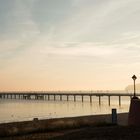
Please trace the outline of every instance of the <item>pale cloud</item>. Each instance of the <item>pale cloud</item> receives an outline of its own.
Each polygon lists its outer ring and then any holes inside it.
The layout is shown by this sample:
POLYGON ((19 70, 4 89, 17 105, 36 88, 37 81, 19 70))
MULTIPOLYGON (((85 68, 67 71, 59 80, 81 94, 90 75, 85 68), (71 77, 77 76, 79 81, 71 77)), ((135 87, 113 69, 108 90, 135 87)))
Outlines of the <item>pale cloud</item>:
MULTIPOLYGON (((30 44, 36 36, 40 33, 38 28, 36 24, 32 19, 32 17, 30 5, 33 1, 28 2, 28 6, 27 4, 26 1, 18 0, 14 0, 12 4, 11 9, 9 7, 9 13, 4 15, 6 18, 5 23, 5 27, 4 33, 1 33, 0 36, 0 56, 5 56, 5 58, 13 59, 11 58, 16 57, 17 57, 18 53, 18 50, 20 53, 20 49, 22 52, 27 46, 28 48, 30 44)), ((7 6, 6 4, 5 6, 7 6)))
POLYGON ((120 38, 122 34, 129 30, 136 30, 139 28, 138 24, 134 24, 135 22, 139 23, 140 21, 137 17, 138 17, 139 6, 139 2, 130 0, 126 1, 111 1, 109 0, 105 1, 99 2, 96 6, 94 1, 83 2, 87 4, 83 4, 79 3, 79 7, 76 9, 74 9, 74 13, 73 13, 69 16, 65 18, 55 26, 54 35, 51 40, 62 41, 85 41, 89 42, 94 41, 94 42, 105 41, 109 41, 116 40, 120 38), (130 17, 132 17, 132 20, 130 20, 130 17), (135 16, 132 15, 134 14, 135 16))
POLYGON ((36 89, 33 85, 39 85, 39 88, 48 89, 50 87, 53 89, 67 89, 74 88, 72 89, 84 88, 109 89, 107 88, 117 89, 125 87, 129 81, 127 77, 134 73, 138 74, 140 70, 139 68, 140 62, 139 63, 140 57, 140 37, 139 26, 140 22, 139 17, 139 10, 140 2, 137 0, 120 0, 116 1, 108 0, 104 1, 92 0, 84 1, 86 0, 63 0, 59 1, 55 0, 50 1, 46 0, 13 0, 11 5, 10 3, 6 14, 0 14, 1 17, 5 17, 3 21, 5 24, 5 28, 0 25, 1 34, 0 35, 0 74, 5 84, 1 83, 5 88, 7 84, 11 89, 16 87, 19 82, 19 89, 28 88, 36 89), (11 87, 10 84, 13 81, 15 81, 11 87), (6 77, 2 76, 6 74, 6 77))
POLYGON ((72 42, 74 43, 70 42, 64 43, 57 42, 55 43, 46 44, 46 46, 39 51, 43 54, 50 54, 68 56, 68 55, 73 57, 76 56, 105 56, 110 55, 115 51, 111 48, 107 48, 100 45, 100 46, 95 43, 82 43, 72 42))
POLYGON ((1 54, 7 52, 7 51, 11 51, 12 49, 16 50, 18 47, 19 46, 21 45, 21 41, 20 43, 19 41, 15 39, 16 40, 12 39, 11 40, 5 39, 7 40, 0 40, 0 52, 1 54))

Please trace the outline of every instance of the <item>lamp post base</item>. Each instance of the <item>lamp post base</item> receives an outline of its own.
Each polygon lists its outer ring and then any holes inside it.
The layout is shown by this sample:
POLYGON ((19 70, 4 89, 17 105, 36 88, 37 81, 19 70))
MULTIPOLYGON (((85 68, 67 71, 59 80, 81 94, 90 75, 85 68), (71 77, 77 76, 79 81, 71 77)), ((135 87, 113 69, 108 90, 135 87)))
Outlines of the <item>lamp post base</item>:
POLYGON ((140 126, 140 99, 139 98, 135 96, 135 98, 134 96, 131 100, 129 111, 128 120, 128 125, 139 126, 140 126))
POLYGON ((133 96, 132 99, 140 99, 136 96, 133 96))

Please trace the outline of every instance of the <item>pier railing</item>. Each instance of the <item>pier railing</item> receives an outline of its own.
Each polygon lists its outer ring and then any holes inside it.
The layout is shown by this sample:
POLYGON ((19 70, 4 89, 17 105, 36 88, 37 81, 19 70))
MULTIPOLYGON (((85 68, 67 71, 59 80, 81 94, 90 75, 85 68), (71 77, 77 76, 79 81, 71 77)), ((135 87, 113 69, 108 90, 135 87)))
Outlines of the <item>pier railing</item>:
MULTIPOLYGON (((94 102, 92 101, 93 97, 98 97, 99 105, 101 104, 101 98, 104 96, 108 97, 108 102, 109 106, 111 102, 111 97, 115 96, 118 97, 119 105, 121 105, 121 97, 130 97, 130 99, 132 98, 133 94, 134 93, 110 93, 106 92, 102 93, 96 92, 97 93, 89 92, 58 92, 60 91, 54 92, 55 91, 51 92, 43 92, 45 91, 37 92, 36 91, 30 92, 13 92, 9 91, 11 92, 0 92, 0 99, 16 99, 33 100, 51 100, 53 99, 49 97, 53 97, 54 102, 56 100, 56 96, 59 96, 59 100, 62 101, 63 101, 63 96, 65 96, 67 101, 69 101, 71 95, 72 97, 73 95, 73 101, 76 102, 77 100, 76 96, 80 97, 79 96, 81 97, 81 101, 84 102, 84 97, 86 96, 90 97, 89 98, 90 103, 94 102)), ((137 94, 137 96, 140 96, 140 94, 137 94)), ((58 98, 57 99, 58 101, 58 98)))

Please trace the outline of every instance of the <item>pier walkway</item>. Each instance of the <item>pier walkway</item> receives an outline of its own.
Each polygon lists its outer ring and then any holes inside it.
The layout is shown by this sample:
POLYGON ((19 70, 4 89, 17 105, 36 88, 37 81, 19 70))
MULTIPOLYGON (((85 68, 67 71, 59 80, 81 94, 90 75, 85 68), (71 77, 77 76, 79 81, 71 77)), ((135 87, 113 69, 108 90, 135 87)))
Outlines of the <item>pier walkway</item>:
MULTIPOLYGON (((34 91, 36 92, 0 92, 0 99, 16 99, 33 100, 53 100, 51 99, 55 100, 53 101, 58 100, 58 96, 60 101, 63 101, 63 99, 65 95, 65 99, 68 101, 70 100, 70 96, 74 97, 73 98, 73 101, 76 102, 77 98, 77 97, 81 97, 81 101, 84 102, 84 97, 87 96, 89 97, 89 100, 91 104, 92 102, 93 97, 98 97, 99 105, 101 104, 101 99, 103 96, 107 96, 108 98, 108 102, 109 106, 111 102, 111 97, 115 96, 118 97, 118 102, 120 106, 121 104, 121 97, 130 97, 130 99, 132 98, 133 94, 131 93, 101 93, 85 92, 40 92, 34 91)), ((140 94, 137 94, 137 96, 140 96, 140 94)))

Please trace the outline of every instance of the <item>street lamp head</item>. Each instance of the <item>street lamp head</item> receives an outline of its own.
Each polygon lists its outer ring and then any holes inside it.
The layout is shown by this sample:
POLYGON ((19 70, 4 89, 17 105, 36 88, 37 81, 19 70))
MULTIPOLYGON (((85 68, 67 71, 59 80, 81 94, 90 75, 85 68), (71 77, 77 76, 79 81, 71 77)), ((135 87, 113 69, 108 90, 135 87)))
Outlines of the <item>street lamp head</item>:
POLYGON ((132 77, 133 80, 136 80, 137 78, 134 74, 132 77))
POLYGON ((136 91, 135 84, 135 80, 138 78, 134 75, 133 74, 132 78, 134 81, 134 95, 133 99, 138 99, 138 97, 136 97, 136 91))

